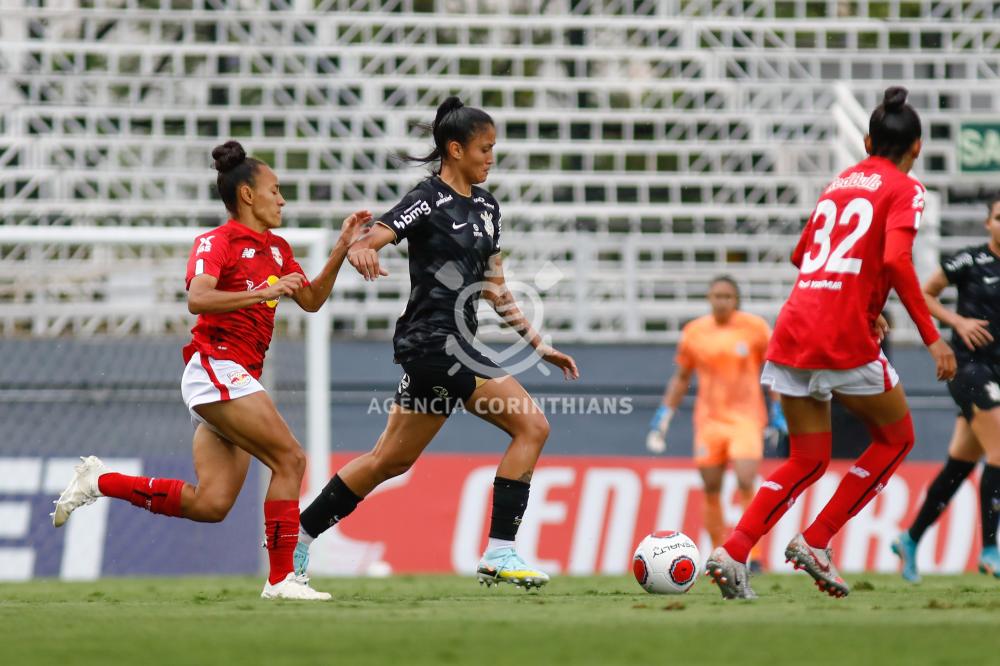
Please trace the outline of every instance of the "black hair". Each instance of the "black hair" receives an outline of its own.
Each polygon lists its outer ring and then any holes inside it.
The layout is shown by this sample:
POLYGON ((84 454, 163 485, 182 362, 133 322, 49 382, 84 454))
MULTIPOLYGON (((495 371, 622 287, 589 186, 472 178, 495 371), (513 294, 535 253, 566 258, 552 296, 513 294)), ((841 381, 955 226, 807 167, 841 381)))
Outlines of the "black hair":
POLYGON ((212 149, 213 167, 218 171, 217 184, 217 190, 228 211, 235 217, 238 215, 237 192, 239 186, 245 183, 253 187, 256 170, 265 163, 255 158, 247 157, 245 150, 239 142, 231 140, 212 149))
POLYGON ((896 86, 885 89, 883 101, 871 114, 868 133, 871 140, 872 155, 884 157, 897 163, 917 139, 921 138, 922 131, 920 119, 916 111, 906 101, 908 94, 907 88, 896 86))
POLYGON ((987 221, 992 217, 993 211, 994 206, 1000 203, 1000 192, 996 192, 986 200, 987 210, 987 221))
POLYGON ((452 141, 456 141, 465 146, 474 135, 486 127, 495 125, 491 116, 481 109, 465 106, 457 96, 450 96, 439 105, 432 125, 419 125, 425 130, 431 133, 434 143, 434 149, 425 156, 402 155, 404 160, 421 164, 428 164, 435 161, 439 162, 433 172, 439 175, 441 167, 440 160, 448 155, 447 146, 452 141))
POLYGON ((729 285, 735 290, 737 305, 738 308, 741 298, 740 287, 732 276, 724 274, 713 277, 709 284, 709 290, 715 285, 721 282, 729 285))

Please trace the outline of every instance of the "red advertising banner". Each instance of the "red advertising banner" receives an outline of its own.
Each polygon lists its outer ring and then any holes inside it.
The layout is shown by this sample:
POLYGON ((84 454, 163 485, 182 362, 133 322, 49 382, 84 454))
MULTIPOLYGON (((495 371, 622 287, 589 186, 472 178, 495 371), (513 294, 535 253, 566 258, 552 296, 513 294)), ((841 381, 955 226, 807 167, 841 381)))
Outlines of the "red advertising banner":
MULTIPOLYGON (((629 571, 634 548, 643 536, 657 529, 678 529, 688 534, 699 546, 703 558, 708 555, 710 541, 702 528, 702 496, 699 472, 688 462, 647 457, 543 456, 532 478, 530 503, 518 535, 518 552, 551 574, 620 574, 629 571)), ((406 474, 381 486, 346 521, 319 539, 312 548, 315 574, 344 574, 426 572, 474 572, 489 530, 490 498, 499 455, 427 454, 406 474)), ((940 464, 916 462, 904 464, 883 490, 833 541, 836 564, 844 571, 897 571, 898 562, 888 545, 913 516, 940 464)), ((964 483, 938 524, 925 534, 917 560, 921 572, 957 572, 973 568, 979 551, 978 494, 970 483, 964 483)), ((786 543, 809 523, 832 494, 851 463, 834 462, 824 477, 805 492, 761 545, 766 571, 792 571, 782 555, 786 543)), ((724 482, 723 505, 727 521, 733 525, 741 515, 734 479, 730 474, 724 482)), ((333 455, 330 470, 335 471, 356 454, 333 455)), ((765 475, 780 461, 765 461, 760 474, 765 475)))

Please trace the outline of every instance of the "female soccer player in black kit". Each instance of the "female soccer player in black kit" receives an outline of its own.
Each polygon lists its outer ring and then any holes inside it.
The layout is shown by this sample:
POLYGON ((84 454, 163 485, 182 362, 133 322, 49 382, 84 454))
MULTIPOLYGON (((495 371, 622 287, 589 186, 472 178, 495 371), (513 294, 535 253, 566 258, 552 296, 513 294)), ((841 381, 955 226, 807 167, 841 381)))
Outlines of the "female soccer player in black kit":
POLYGON ((916 564, 916 553, 919 540, 945 509, 956 491, 985 453, 986 462, 980 483, 982 550, 979 561, 979 570, 1000 578, 1000 553, 997 546, 997 530, 1000 513, 1000 195, 989 202, 985 226, 990 238, 986 244, 968 248, 942 262, 941 267, 922 287, 931 312, 939 321, 953 328, 952 344, 958 363, 957 375, 948 384, 950 393, 961 411, 949 445, 947 462, 928 489, 924 503, 910 528, 899 535, 891 547, 902 561, 902 575, 907 581, 920 582, 916 564), (945 309, 938 297, 949 284, 956 286, 958 293, 956 312, 945 309))
POLYGON ((369 281, 388 274, 379 266, 378 251, 387 244, 408 240, 411 291, 405 311, 398 319, 393 340, 395 361, 404 369, 385 429, 371 451, 344 465, 302 515, 295 569, 302 574, 308 562, 308 546, 315 537, 349 515, 379 483, 408 471, 460 401, 474 414, 505 431, 512 439, 498 467, 494 485, 491 525, 488 545, 477 570, 480 583, 507 582, 526 587, 545 585, 549 576, 528 565, 514 550, 515 535, 528 502, 530 477, 549 432, 549 424, 520 383, 472 345, 478 323, 476 308, 480 296, 548 362, 562 369, 567 380, 580 376, 573 358, 545 344, 518 308, 505 282, 500 248, 501 212, 495 197, 477 185, 486 181, 492 163, 496 134, 493 121, 485 111, 465 106, 453 96, 439 106, 432 128, 435 148, 427 157, 414 159, 424 163, 440 161, 439 170, 416 186, 348 250, 348 261, 369 281))

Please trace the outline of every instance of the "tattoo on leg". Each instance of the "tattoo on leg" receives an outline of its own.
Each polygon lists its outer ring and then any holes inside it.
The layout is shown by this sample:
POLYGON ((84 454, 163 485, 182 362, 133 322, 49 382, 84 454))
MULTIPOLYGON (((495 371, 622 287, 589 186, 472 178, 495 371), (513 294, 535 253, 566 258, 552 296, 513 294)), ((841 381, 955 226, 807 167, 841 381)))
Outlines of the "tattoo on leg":
POLYGON ((533 471, 529 470, 520 476, 517 480, 524 483, 529 483, 532 477, 533 471))

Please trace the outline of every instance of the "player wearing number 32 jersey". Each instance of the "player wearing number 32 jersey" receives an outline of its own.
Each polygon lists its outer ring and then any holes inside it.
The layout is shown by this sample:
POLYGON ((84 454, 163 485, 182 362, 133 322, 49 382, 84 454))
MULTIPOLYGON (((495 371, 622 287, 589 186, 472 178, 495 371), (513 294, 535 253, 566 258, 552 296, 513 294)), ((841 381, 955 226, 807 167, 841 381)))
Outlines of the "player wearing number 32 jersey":
POLYGON ((883 488, 914 444, 914 432, 906 400, 896 374, 879 347, 886 325, 880 315, 891 289, 895 290, 936 362, 938 379, 947 380, 955 373, 955 357, 934 326, 912 265, 911 249, 923 214, 925 190, 909 173, 920 151, 921 120, 906 102, 906 89, 889 87, 882 104, 873 111, 864 145, 870 157, 846 170, 825 187, 791 257, 799 272, 790 296, 779 315, 768 348, 761 381, 779 394, 789 428, 790 458, 763 483, 728 540, 710 555, 706 568, 725 598, 753 598, 745 563, 751 548, 772 528, 802 492, 823 475, 831 459, 830 402, 833 396, 867 425, 873 442, 842 479, 835 493, 810 526, 786 546, 785 558, 812 576, 820 590, 839 598, 850 592, 834 566, 829 544, 834 535, 883 488))
POLYGON ((880 359, 880 341, 873 331, 890 289, 894 288, 916 324, 925 345, 940 337, 925 304, 909 256, 923 214, 925 190, 915 178, 901 172, 888 158, 873 155, 843 172, 825 188, 791 258, 800 271, 792 291, 777 320, 766 359, 796 369, 852 369, 880 359))

